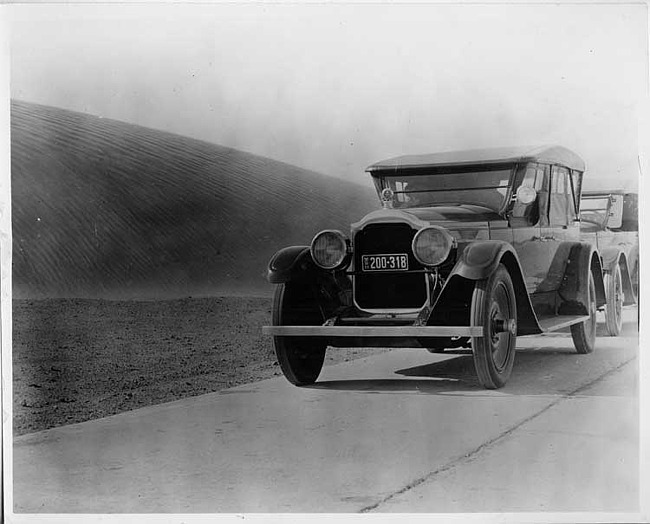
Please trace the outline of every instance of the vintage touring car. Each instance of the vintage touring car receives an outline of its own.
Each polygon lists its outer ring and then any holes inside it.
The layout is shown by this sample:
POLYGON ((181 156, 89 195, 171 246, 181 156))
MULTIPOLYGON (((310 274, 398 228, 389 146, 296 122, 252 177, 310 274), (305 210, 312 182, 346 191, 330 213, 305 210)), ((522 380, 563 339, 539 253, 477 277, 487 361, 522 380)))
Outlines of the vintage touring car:
POLYGON ((624 305, 635 304, 638 290, 639 259, 638 230, 638 194, 618 190, 606 191, 583 191, 581 202, 581 236, 583 240, 592 243, 599 251, 603 270, 607 300, 605 315, 607 330, 610 335, 617 336, 622 329, 622 309, 624 305))
POLYGON ((601 259, 594 244, 580 240, 579 209, 584 163, 578 155, 560 146, 475 150, 399 157, 379 162, 368 168, 383 206, 352 224, 349 236, 338 230, 325 230, 315 235, 310 246, 292 246, 279 250, 268 263, 268 280, 276 286, 271 325, 262 330, 273 337, 276 354, 285 377, 296 386, 314 383, 322 369, 326 347, 424 347, 433 352, 456 347, 471 347, 478 380, 486 389, 504 387, 514 367, 516 336, 540 334, 570 326, 575 349, 581 354, 592 353, 595 343, 597 309, 606 303, 601 259))

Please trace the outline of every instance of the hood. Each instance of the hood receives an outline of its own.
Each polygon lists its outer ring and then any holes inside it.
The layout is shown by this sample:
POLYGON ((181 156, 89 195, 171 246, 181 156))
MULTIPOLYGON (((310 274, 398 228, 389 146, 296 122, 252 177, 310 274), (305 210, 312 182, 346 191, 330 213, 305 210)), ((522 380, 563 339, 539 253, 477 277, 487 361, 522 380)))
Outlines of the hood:
POLYGON ((351 231, 353 236, 360 230, 370 224, 402 222, 408 223, 412 227, 418 229, 434 224, 442 226, 459 241, 468 241, 489 238, 491 225, 496 226, 495 222, 500 222, 500 227, 506 224, 505 219, 492 210, 483 207, 471 205, 460 205, 456 206, 446 206, 404 209, 382 209, 369 213, 358 222, 351 225, 351 231))
POLYGON ((429 222, 443 221, 458 222, 480 222, 502 220, 502 218, 499 214, 492 210, 484 207, 472 205, 459 205, 455 206, 442 206, 422 208, 413 208, 404 211, 422 220, 429 222))
POLYGON ((487 226, 487 222, 504 220, 499 214, 487 208, 473 205, 457 205, 453 206, 441 206, 421 208, 397 209, 382 209, 371 212, 362 218, 359 222, 352 224, 352 230, 355 231, 364 227, 370 223, 406 222, 417 228, 424 227, 433 223, 438 223, 451 226, 455 224, 476 225, 481 224, 487 226))

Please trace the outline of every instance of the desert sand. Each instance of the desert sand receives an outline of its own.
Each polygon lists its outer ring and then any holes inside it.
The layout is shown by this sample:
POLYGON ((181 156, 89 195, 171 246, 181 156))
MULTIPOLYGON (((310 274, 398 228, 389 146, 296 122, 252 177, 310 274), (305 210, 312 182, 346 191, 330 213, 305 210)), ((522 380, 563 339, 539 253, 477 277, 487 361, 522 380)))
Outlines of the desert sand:
MULTIPOLYGON (((13 382, 14 436, 59 426, 103 417, 146 406, 216 391, 282 374, 275 358, 271 337, 262 336, 261 326, 270 322, 271 297, 217 297, 213 298, 190 298, 160 301, 118 301, 73 299, 13 300, 13 382)), ((328 349, 326 365, 354 359, 386 350, 357 348, 341 349, 328 349)))

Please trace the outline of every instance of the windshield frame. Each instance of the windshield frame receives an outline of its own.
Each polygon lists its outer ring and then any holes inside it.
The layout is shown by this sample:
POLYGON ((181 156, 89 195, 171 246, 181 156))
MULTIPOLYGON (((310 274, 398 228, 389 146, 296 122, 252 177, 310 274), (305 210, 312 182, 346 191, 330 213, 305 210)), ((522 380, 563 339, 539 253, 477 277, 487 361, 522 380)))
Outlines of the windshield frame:
POLYGON ((502 215, 506 213, 512 198, 512 187, 519 164, 511 162, 494 164, 466 164, 421 168, 403 168, 380 170, 371 173, 378 195, 381 195, 381 191, 387 187, 391 187, 390 180, 397 181, 404 178, 476 174, 478 183, 482 173, 497 172, 507 172, 507 182, 503 185, 496 186, 492 185, 487 186, 477 183, 475 187, 464 187, 441 189, 437 188, 413 191, 394 191, 395 197, 395 207, 399 209, 466 205, 483 207, 502 215), (418 193, 432 193, 474 191, 493 189, 504 188, 505 191, 498 206, 475 200, 458 201, 458 200, 443 201, 432 203, 408 205, 405 201, 397 203, 397 196, 401 194, 418 193))

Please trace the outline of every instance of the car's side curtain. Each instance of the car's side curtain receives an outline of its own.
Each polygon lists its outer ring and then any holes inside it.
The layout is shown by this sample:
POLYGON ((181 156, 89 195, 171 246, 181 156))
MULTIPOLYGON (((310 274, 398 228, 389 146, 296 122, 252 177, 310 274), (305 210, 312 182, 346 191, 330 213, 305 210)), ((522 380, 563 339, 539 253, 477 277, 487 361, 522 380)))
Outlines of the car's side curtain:
POLYGON ((543 190, 548 184, 548 173, 544 172, 548 170, 548 167, 535 163, 531 163, 520 167, 517 176, 516 190, 522 186, 532 187, 537 191, 538 195, 535 201, 530 204, 523 204, 515 200, 512 210, 512 223, 517 226, 532 226, 538 224, 541 218, 543 222, 547 214, 547 210, 548 192, 543 190))
POLYGON ((573 194, 574 202, 574 209, 576 210, 577 214, 574 213, 574 218, 578 218, 580 210, 580 204, 582 189, 582 172, 575 170, 571 170, 570 177, 571 186, 573 194))
POLYGON ((538 196, 540 203, 540 224, 543 228, 549 225, 549 191, 539 191, 538 196))
POLYGON ((549 212, 549 219, 550 225, 567 225, 567 199, 565 194, 557 193, 551 193, 549 212))
POLYGON ((536 181, 536 187, 538 194, 540 226, 545 227, 549 225, 549 186, 550 170, 548 165, 539 167, 538 174, 536 181))
POLYGON ((551 226, 559 226, 568 225, 569 218, 575 216, 574 206, 568 176, 568 169, 558 166, 553 166, 551 174, 551 183, 549 205, 549 222, 551 226))

